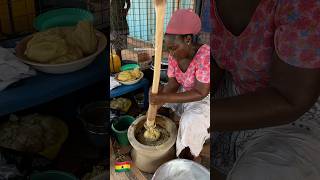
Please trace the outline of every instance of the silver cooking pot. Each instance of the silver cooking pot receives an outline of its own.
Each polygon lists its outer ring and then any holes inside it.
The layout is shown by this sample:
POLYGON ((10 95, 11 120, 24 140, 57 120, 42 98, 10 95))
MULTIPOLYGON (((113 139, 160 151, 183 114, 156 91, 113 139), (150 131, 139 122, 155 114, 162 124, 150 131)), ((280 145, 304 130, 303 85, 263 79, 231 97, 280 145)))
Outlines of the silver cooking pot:
MULTIPOLYGON (((167 72, 168 66, 168 62, 166 58, 163 58, 161 62, 160 78, 161 81, 167 82, 168 80, 167 72)), ((154 61, 152 61, 150 69, 153 70, 154 70, 154 61)), ((154 55, 153 58, 154 60, 154 55)))
POLYGON ((203 166, 195 162, 189 160, 183 159, 176 159, 168 162, 162 165, 157 169, 152 178, 152 180, 209 180, 210 178, 210 173, 208 169, 207 169, 203 166))

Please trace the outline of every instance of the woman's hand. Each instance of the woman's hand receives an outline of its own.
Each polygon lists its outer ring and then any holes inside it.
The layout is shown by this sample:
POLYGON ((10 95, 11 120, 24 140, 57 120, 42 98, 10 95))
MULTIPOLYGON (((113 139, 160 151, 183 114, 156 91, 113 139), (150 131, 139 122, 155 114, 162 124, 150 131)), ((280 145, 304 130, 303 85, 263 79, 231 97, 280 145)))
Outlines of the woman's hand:
POLYGON ((150 90, 149 92, 149 103, 153 105, 161 105, 165 103, 164 100, 163 95, 162 95, 158 93, 159 94, 153 94, 150 90))
POLYGON ((149 103, 153 105, 161 105, 165 103, 159 104, 161 103, 156 103, 159 102, 160 97, 159 97, 163 90, 164 86, 160 85, 159 84, 158 90, 158 94, 153 94, 152 91, 152 87, 150 87, 149 92, 149 103))

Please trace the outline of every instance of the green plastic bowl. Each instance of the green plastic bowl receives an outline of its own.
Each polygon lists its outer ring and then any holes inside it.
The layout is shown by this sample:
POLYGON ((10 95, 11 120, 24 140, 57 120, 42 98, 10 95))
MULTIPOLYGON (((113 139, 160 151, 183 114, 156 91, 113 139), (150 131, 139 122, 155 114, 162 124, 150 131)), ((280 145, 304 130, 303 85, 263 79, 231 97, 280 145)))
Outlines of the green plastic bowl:
POLYGON ((136 68, 140 68, 141 67, 137 64, 127 64, 123 66, 119 69, 122 71, 132 70, 136 68))
POLYGON ((34 28, 39 31, 44 31, 50 28, 59 27, 76 26, 79 21, 86 20, 92 22, 93 22, 94 18, 92 13, 83 9, 75 8, 62 8, 60 9, 52 10, 39 15, 35 20, 34 23, 34 28))
POLYGON ((52 170, 53 171, 49 171, 38 173, 31 175, 31 176, 30 180, 78 180, 75 176, 71 175, 71 174, 60 171, 56 171, 52 170))

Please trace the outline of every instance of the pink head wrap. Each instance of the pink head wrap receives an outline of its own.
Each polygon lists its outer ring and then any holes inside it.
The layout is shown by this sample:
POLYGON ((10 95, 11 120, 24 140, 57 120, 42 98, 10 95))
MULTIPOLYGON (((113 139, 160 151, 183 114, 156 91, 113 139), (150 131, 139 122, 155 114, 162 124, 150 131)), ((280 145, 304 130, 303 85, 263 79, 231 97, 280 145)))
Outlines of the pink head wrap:
POLYGON ((201 29, 201 21, 198 15, 191 10, 189 9, 181 9, 174 12, 167 26, 166 31, 167 34, 174 34, 178 35, 191 34, 195 35, 199 33, 201 29))

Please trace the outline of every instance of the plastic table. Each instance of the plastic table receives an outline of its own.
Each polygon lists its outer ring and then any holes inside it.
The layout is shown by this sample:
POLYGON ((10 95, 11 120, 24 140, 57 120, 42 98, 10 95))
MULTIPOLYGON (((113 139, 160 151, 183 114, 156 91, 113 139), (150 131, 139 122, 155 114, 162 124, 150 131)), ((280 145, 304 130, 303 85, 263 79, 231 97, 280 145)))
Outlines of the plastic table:
POLYGON ((144 108, 147 109, 148 107, 149 88, 149 81, 145 78, 142 79, 142 80, 135 84, 131 85, 122 85, 115 88, 110 91, 110 99, 121 96, 122 95, 132 92, 138 89, 143 88, 144 92, 144 108))

